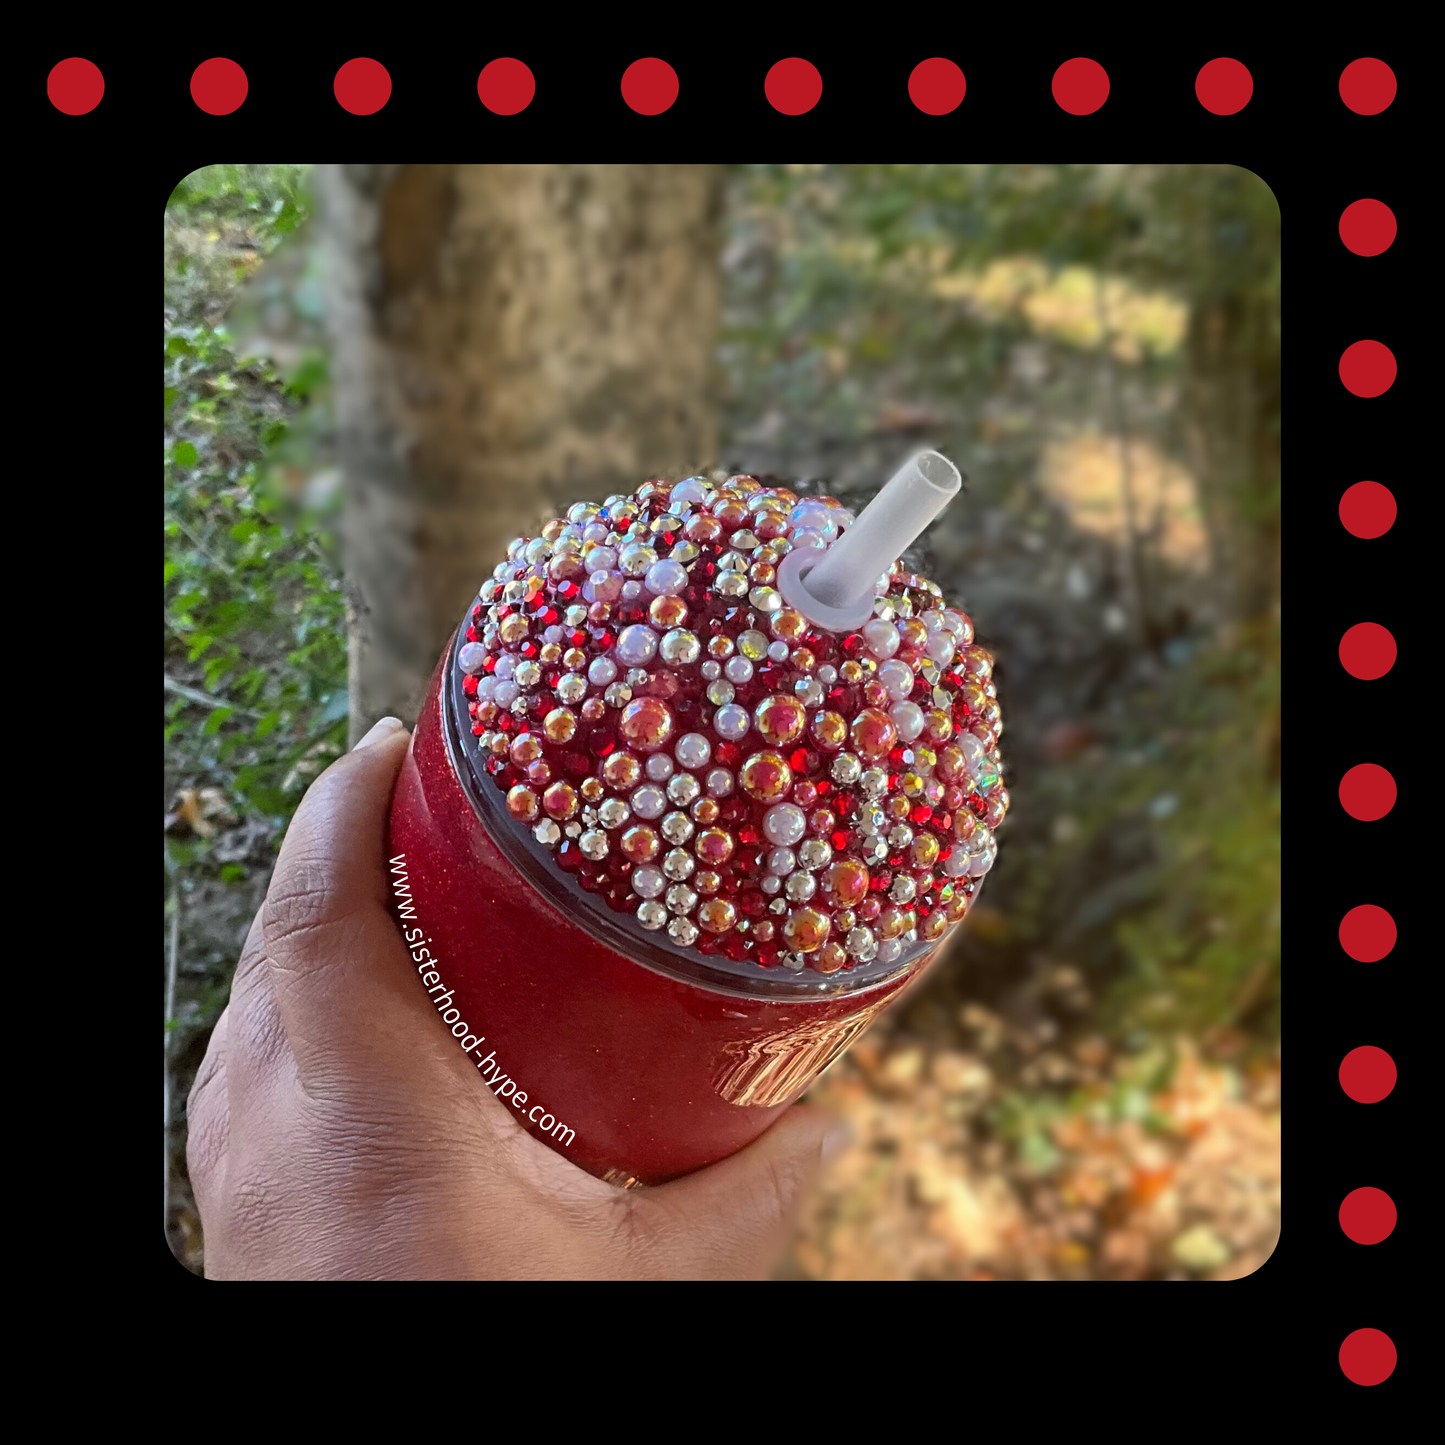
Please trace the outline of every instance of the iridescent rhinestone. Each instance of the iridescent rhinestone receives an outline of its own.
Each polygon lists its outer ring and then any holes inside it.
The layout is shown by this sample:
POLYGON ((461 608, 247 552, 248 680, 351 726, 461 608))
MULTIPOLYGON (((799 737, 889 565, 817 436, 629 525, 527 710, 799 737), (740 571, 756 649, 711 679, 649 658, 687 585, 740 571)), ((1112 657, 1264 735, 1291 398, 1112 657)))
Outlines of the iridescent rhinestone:
POLYGON ((785 880, 784 891, 790 900, 796 902, 805 902, 813 896, 817 888, 816 880, 811 873, 799 871, 792 874, 785 880))
POLYGON ((549 848, 555 846, 561 837, 561 829, 555 821, 548 819, 539 823, 532 829, 533 835, 537 842, 549 848))
POLYGON ((695 830, 693 822, 685 813, 674 811, 665 816, 660 825, 661 832, 668 841, 676 845, 684 844, 691 838, 695 830))
POLYGON ((614 829, 622 825, 630 815, 629 807, 621 798, 609 797, 599 804, 597 811, 598 820, 604 828, 614 829))
POLYGON ((765 634, 755 629, 749 629, 741 633, 736 640, 737 648, 743 657, 755 662, 761 660, 766 656, 769 640, 765 634))
POLYGON ((833 851, 829 843, 819 838, 810 838, 801 843, 798 850, 798 861, 805 869, 816 870, 824 867, 831 862, 833 851))
MULTIPOLYGON (((666 901, 668 907, 674 914, 685 914, 691 911, 698 901, 698 895, 694 890, 679 882, 667 890, 666 901)), ((682 854, 681 856, 691 863, 690 855, 682 854)))
POLYGON ((748 582, 746 577, 742 572, 726 571, 720 571, 717 575, 714 582, 714 589, 721 595, 731 597, 738 597, 744 595, 748 589, 748 582))
POLYGON ((677 773, 667 783, 667 796, 672 802, 681 806, 686 806, 694 801, 701 793, 701 784, 689 773, 677 773))
POLYGON ((845 786, 850 786, 859 780, 862 769, 859 760, 851 754, 842 753, 834 761, 830 770, 830 775, 835 782, 845 786))
POLYGON ((889 896, 897 903, 904 904, 912 901, 916 892, 916 888, 912 878, 905 874, 897 874, 889 888, 889 896))
POLYGON ((752 606, 766 613, 772 613, 781 609, 783 605, 783 600, 780 594, 771 586, 754 587, 749 594, 749 601, 752 606))
MULTIPOLYGON (((705 694, 709 701, 716 706, 721 706, 731 703, 735 695, 735 690, 732 683, 722 678, 710 682, 705 694)), ((716 662, 707 665, 716 668, 716 662)))

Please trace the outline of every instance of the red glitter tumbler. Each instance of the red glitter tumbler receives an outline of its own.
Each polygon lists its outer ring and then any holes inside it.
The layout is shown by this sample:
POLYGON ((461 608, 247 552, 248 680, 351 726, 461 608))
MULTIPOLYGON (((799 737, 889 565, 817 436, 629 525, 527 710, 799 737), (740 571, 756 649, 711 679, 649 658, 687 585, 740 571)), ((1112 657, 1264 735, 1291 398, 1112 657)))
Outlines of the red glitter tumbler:
POLYGON ((756 1137, 928 967, 968 908, 997 851, 993 835, 1008 806, 996 747, 1001 724, 988 654, 932 581, 899 571, 895 559, 959 489, 959 473, 937 453, 922 453, 856 519, 837 502, 722 474, 644 483, 634 494, 578 505, 512 545, 469 609, 434 674, 391 805, 389 844, 398 918, 424 988, 489 1087, 527 1130, 584 1169, 622 1185, 659 1183, 727 1157, 756 1137))

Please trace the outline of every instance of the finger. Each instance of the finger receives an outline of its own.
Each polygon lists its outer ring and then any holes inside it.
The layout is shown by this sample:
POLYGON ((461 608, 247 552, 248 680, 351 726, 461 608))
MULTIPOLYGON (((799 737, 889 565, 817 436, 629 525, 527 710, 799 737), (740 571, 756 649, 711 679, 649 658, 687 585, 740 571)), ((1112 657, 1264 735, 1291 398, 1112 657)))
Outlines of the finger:
POLYGON ((634 1227, 664 1278, 766 1278, 786 1247, 801 1203, 825 1163, 846 1143, 850 1132, 837 1119, 816 1107, 801 1105, 788 1109, 768 1131, 742 1151, 710 1167, 663 1186, 627 1197, 635 1216, 634 1227))
POLYGON ((303 1080, 317 1071, 338 1048, 385 1027, 396 994, 407 984, 406 951, 388 908, 384 853, 387 809, 409 735, 395 719, 384 719, 351 753, 334 763, 312 784, 291 823, 274 872, 263 911, 263 945, 268 983, 303 1080))
POLYGON ((203 1215, 214 1195, 215 1185, 224 1161, 229 1137, 229 1115, 226 1064, 226 1049, 230 1010, 229 1006, 222 1012, 213 1029, 206 1052, 187 1099, 187 1167, 197 1204, 203 1215))

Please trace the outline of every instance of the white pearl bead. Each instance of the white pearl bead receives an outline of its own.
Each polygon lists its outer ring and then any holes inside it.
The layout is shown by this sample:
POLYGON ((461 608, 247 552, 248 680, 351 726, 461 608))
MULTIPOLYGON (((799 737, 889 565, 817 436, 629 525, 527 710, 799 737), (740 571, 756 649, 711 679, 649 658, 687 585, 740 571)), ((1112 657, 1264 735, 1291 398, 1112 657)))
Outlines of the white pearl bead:
POLYGON ((711 755, 711 746, 706 737, 698 733, 688 733, 679 738, 674 750, 677 760, 685 767, 695 769, 706 765, 711 755))
POLYGON ((675 770, 672 759, 664 753, 651 754, 644 766, 648 777, 656 782, 665 782, 670 779, 675 770))
POLYGON ((657 595, 676 596, 687 586, 688 574, 682 563, 669 559, 663 559, 654 563, 647 570, 645 578, 647 589, 657 595))
POLYGON ((616 678, 618 670, 616 664, 608 657, 596 657, 589 664, 587 675, 590 682, 599 687, 604 687, 616 678))
POLYGON ((618 638, 615 651, 618 658, 628 666, 639 666, 651 660, 657 652, 658 636, 651 628, 641 624, 634 624, 623 629, 618 638))
POLYGON ((956 648, 955 640, 947 631, 940 627, 938 630, 930 632, 925 645, 926 654, 941 666, 947 666, 953 659, 956 648))
POLYGON ((667 880, 661 870, 650 865, 643 865, 633 869, 629 881, 634 892, 644 899, 652 899, 658 897, 664 890, 667 885, 667 880))
POLYGON ((879 659, 890 659, 898 650, 901 639, 897 628, 891 623, 879 618, 872 618, 862 626, 861 633, 865 643, 871 653, 879 659))
POLYGON ((895 659, 885 662, 879 667, 877 675, 879 681, 896 701, 902 701, 907 698, 913 687, 914 681, 914 673, 908 664, 895 659))
POLYGON ((713 718, 713 727, 724 739, 735 740, 742 738, 747 732, 750 725, 750 717, 747 709, 736 703, 729 703, 718 708, 713 718))
POLYGON ((781 803, 773 806, 765 813, 762 824, 763 835, 771 842, 780 846, 788 846, 800 841, 806 830, 806 818, 800 807, 788 803, 781 803))
POLYGON ((651 784, 643 784, 630 795, 629 802, 633 812, 638 816, 650 820, 660 817, 667 809, 667 799, 662 789, 651 784))
POLYGON ((458 663, 463 672, 474 675, 480 674, 483 670, 483 665, 488 654, 487 649, 480 644, 470 642, 465 644, 459 649, 457 657, 458 663))
POLYGON ((915 740, 922 732, 924 724, 924 713, 917 703, 906 701, 896 704, 890 711, 890 717, 896 728, 901 739, 907 742, 915 740))
POLYGON ((588 553, 584 560, 584 568, 589 574, 601 570, 609 570, 616 566, 617 560, 617 552, 610 547, 598 546, 588 553))

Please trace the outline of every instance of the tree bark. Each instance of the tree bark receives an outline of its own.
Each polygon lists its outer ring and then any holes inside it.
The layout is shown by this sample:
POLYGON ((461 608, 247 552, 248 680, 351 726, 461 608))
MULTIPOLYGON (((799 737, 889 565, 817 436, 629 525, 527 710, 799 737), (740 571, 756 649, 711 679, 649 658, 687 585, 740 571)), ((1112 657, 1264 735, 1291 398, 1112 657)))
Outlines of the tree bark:
POLYGON ((719 236, 723 176, 716 166, 363 165, 318 167, 340 452, 345 479, 352 741, 387 712, 412 721, 439 652, 473 593, 516 536, 534 532, 545 515, 570 502, 628 490, 646 478, 700 471, 716 457, 715 354, 720 299, 719 236))

